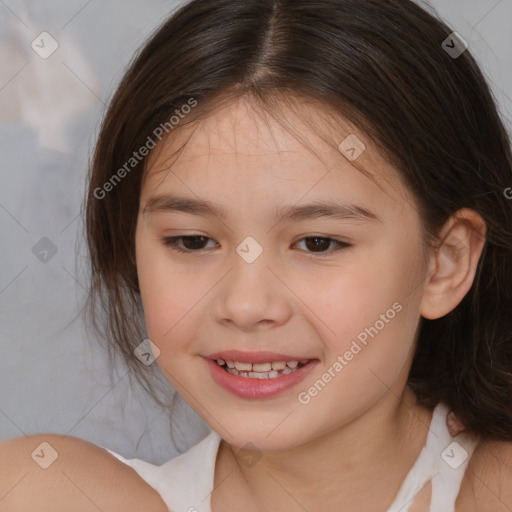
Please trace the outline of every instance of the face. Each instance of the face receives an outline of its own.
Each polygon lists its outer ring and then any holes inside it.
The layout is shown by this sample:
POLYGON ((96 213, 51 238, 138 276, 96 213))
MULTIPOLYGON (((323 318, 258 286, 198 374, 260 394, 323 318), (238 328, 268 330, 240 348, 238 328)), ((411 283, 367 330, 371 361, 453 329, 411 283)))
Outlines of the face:
POLYGON ((304 107, 300 117, 287 113, 314 153, 270 117, 263 121, 243 99, 195 125, 195 130, 183 129, 182 140, 190 139, 180 157, 169 167, 169 157, 182 139, 166 142, 151 156, 142 190, 136 233, 136 253, 139 282, 149 338, 161 351, 156 361, 173 386, 208 425, 232 445, 242 447, 249 441, 263 450, 289 449, 335 431, 375 405, 392 385, 405 385, 413 353, 426 270, 418 212, 395 170, 383 160, 369 138, 346 126, 332 135, 334 147, 323 141, 309 122, 313 119, 322 120, 320 112, 304 107), (373 174, 375 182, 355 168, 336 146, 353 133, 367 146, 356 162, 373 174), (191 201, 206 201, 218 209, 213 214, 183 201, 171 200, 170 195, 191 201), (251 379, 248 374, 233 375, 225 371, 229 361, 236 361, 241 373, 247 369, 264 379, 251 379), (338 207, 337 215, 307 206, 320 202, 338 207), (297 209, 295 216, 277 214, 297 209), (240 363, 262 364, 243 367, 240 363), (223 367, 214 361, 224 359, 223 367))

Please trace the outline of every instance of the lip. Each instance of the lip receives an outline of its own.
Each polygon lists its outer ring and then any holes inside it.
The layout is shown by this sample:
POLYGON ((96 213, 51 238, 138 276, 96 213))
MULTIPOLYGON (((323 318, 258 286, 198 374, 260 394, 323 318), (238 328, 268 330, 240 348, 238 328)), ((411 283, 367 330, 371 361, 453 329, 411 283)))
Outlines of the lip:
MULTIPOLYGON (((297 370, 287 375, 274 378, 275 379, 256 379, 232 375, 220 367, 214 359, 206 359, 213 380, 220 386, 231 393, 241 398, 260 399, 273 397, 280 394, 293 387, 303 380, 313 369, 319 362, 319 360, 313 359, 297 370)), ((241 362, 252 362, 247 360, 245 361, 234 359, 241 362)), ((270 359, 270 361, 284 360, 279 359, 270 359)), ((217 359, 225 359, 222 357, 217 357, 217 359)), ((230 354, 230 352, 224 352, 224 354, 230 354)), ((269 359, 266 360, 260 362, 268 362, 269 359)), ((296 359, 287 359, 290 360, 298 360, 296 359)))
POLYGON ((216 360, 219 359, 227 360, 245 363, 260 363, 284 361, 284 362, 293 361, 300 361, 314 358, 286 355, 269 351, 251 352, 244 352, 236 350, 229 350, 227 351, 219 352, 205 356, 208 359, 216 360))

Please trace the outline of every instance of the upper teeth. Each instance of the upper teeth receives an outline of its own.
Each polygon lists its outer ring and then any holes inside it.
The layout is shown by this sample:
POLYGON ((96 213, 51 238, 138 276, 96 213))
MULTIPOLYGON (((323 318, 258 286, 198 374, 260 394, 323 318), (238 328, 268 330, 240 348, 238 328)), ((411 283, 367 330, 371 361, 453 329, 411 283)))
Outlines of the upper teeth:
MULTIPOLYGON (((299 365, 299 361, 283 361, 260 363, 244 363, 235 361, 219 359, 218 358, 217 362, 220 366, 226 364, 230 369, 234 368, 239 371, 247 371, 264 372, 268 372, 272 370, 283 370, 287 366, 292 369, 294 369, 299 365)), ((309 360, 302 360, 300 362, 305 364, 309 360)))

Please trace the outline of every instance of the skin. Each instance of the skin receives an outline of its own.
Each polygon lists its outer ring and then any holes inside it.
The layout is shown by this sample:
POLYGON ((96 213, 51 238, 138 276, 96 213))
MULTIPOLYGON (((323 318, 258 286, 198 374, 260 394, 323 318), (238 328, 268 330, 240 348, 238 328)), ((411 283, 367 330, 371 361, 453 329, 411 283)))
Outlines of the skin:
POLYGON ((167 508, 157 491, 144 482, 132 468, 124 464, 100 447, 76 437, 45 433, 16 438, 0 444, 0 512, 14 512, 29 511, 36 512, 58 512, 72 510, 76 512, 95 512, 99 510, 111 512, 165 512, 167 508), (45 468, 36 462, 44 455, 51 463, 45 468))
POLYGON ((136 233, 136 252, 139 281, 149 337, 161 352, 156 361, 169 380, 195 410, 222 438, 216 465, 212 511, 258 510, 317 511, 331 507, 338 511, 386 510, 425 442, 432 412, 415 404, 413 394, 406 384, 421 318, 440 318, 457 306, 471 286, 484 241, 485 224, 477 213, 463 209, 448 221, 441 233, 442 243, 436 251, 425 252, 416 205, 393 167, 387 163, 369 138, 346 123, 339 131, 328 131, 336 145, 332 147, 317 136, 310 120, 322 121, 318 110, 302 107, 306 124, 292 112, 286 113, 315 149, 314 154, 270 118, 264 122, 243 99, 191 127, 183 128, 150 155, 142 191, 136 233), (230 348, 248 351, 271 350, 319 361, 313 372, 297 386, 271 399, 248 399, 236 397, 214 383, 203 356, 230 348), (321 219, 275 224, 273 208, 329 199, 371 209, 379 221, 321 219), (352 341, 398 301, 403 309, 306 405, 299 403, 297 395, 314 384, 351 345, 352 341), (226 209, 226 219, 179 212, 144 212, 150 196, 168 194, 214 201, 226 209), (367 146, 356 162, 372 172, 377 184, 360 172, 335 147, 352 132, 367 146), (263 253, 250 265, 236 253, 237 246, 250 235, 263 247, 263 253), (207 237, 179 247, 191 249, 189 254, 178 253, 162 242, 163 237, 193 235, 207 237), (250 440, 261 457, 253 467, 245 465, 238 451, 250 440), (325 239, 319 250, 306 239, 315 236, 345 241, 353 246, 338 251, 325 239), (178 142, 191 139, 169 170, 169 159, 178 142))

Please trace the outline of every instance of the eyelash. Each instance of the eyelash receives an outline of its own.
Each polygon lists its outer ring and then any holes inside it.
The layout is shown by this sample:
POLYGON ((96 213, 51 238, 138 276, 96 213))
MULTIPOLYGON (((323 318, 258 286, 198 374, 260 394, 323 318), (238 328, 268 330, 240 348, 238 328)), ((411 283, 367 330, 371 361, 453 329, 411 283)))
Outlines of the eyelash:
MULTIPOLYGON (((203 238, 209 240, 211 239, 202 235, 186 235, 184 236, 166 237, 162 238, 163 245, 170 248, 175 251, 180 253, 191 254, 201 252, 203 249, 193 250, 183 249, 177 245, 179 240, 187 238, 203 238)), ((301 239, 296 243, 306 240, 314 239, 327 240, 334 243, 336 248, 331 251, 326 251, 315 253, 316 252, 306 251, 310 254, 317 255, 329 255, 351 247, 351 244, 327 237, 317 236, 309 236, 301 239)))

